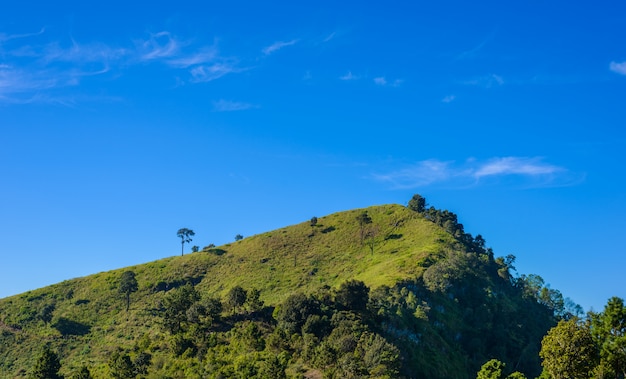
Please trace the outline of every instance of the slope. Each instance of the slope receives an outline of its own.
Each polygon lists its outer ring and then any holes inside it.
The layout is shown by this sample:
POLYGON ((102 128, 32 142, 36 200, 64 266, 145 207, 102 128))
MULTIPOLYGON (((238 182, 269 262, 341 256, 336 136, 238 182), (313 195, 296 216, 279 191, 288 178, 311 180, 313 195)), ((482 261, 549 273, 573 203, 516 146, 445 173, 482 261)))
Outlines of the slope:
POLYGON ((235 285, 259 289, 266 304, 277 304, 295 290, 311 292, 325 285, 333 287, 350 279, 360 279, 369 286, 392 285, 397 281, 418 275, 423 269, 416 262, 453 244, 453 239, 438 227, 401 205, 385 205, 364 209, 347 211, 320 217, 314 227, 309 221, 247 238, 233 243, 184 256, 167 258, 153 262, 66 281, 58 284, 0 300, 0 327, 3 338, 0 359, 0 377, 21 376, 31 367, 40 345, 48 341, 57 346, 66 360, 84 360, 97 365, 107 353, 110 346, 132 346, 133 339, 158 328, 154 316, 166 291, 187 282, 193 282, 201 293, 222 296, 235 285), (125 314, 123 297, 118 292, 118 280, 125 270, 135 271, 140 290, 133 294, 130 313, 125 314), (366 210, 372 220, 368 246, 360 241, 361 229, 356 217, 366 210), (46 308, 54 313, 46 320, 46 308))

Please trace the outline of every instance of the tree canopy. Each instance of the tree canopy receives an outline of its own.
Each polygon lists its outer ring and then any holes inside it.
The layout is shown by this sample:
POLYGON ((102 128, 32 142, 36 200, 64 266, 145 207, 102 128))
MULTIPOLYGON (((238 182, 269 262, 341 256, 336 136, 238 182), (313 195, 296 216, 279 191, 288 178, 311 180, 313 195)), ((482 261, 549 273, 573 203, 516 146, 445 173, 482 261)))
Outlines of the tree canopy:
POLYGON ((136 274, 132 271, 126 271, 122 274, 118 288, 120 293, 125 295, 126 299, 126 311, 128 312, 130 305, 130 294, 138 290, 138 283, 136 279, 136 274))
POLYGON ((182 228, 177 231, 177 236, 182 239, 181 240, 181 257, 184 253, 184 244, 192 241, 191 237, 195 235, 195 233, 193 230, 186 228, 182 228))

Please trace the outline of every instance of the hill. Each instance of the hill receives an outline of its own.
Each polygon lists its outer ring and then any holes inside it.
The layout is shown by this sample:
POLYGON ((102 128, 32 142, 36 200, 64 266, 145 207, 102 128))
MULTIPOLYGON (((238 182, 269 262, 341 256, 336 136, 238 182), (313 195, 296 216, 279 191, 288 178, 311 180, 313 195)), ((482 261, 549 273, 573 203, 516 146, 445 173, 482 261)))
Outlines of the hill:
POLYGON ((540 373, 538 354, 541 338, 554 323, 563 306, 558 306, 559 291, 546 294, 541 279, 535 276, 513 278, 509 272, 514 258, 496 258, 481 238, 466 234, 454 215, 448 211, 392 205, 383 205, 332 214, 202 251, 75 279, 0 300, 0 377, 27 378, 45 345, 60 357, 61 373, 68 377, 88 368, 93 378, 294 377, 386 377, 471 378, 485 361, 494 357, 531 376, 540 373), (128 311, 125 294, 120 293, 121 276, 131 270, 137 282, 137 291, 131 291, 128 311))

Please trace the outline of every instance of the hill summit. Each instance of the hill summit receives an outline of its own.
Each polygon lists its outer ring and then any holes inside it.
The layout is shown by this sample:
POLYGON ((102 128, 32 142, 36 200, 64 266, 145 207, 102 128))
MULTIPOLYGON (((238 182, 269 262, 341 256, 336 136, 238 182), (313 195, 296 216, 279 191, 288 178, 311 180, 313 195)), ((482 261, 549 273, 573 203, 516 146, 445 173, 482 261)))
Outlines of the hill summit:
POLYGON ((75 279, 0 300, 0 377, 32 377, 46 368, 68 378, 401 378, 473 378, 482 364, 493 357, 530 376, 541 372, 538 357, 541 338, 564 311, 559 291, 547 290, 539 276, 511 276, 514 257, 496 258, 481 236, 466 234, 454 213, 426 207, 424 199, 416 194, 407 207, 392 204, 346 211, 324 216, 217 247, 209 246, 198 252, 75 279))

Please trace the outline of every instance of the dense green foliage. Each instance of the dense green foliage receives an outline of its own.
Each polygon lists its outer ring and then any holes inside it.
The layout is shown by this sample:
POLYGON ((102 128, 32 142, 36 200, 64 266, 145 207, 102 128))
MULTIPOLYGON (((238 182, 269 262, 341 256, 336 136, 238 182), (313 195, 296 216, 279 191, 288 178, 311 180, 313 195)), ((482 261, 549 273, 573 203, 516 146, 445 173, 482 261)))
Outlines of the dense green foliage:
MULTIPOLYGON (((123 378, 395 378, 473 378, 485 363, 495 358, 506 367, 533 377, 541 372, 539 353, 541 337, 561 318, 569 318, 573 312, 559 292, 548 288, 539 276, 513 276, 514 257, 496 258, 481 236, 474 237, 464 231, 453 213, 425 207, 425 199, 414 197, 412 206, 387 205, 333 214, 217 247, 210 245, 199 252, 64 282, 24 294, 0 300, 0 377, 25 377, 36 362, 37 353, 42 345, 53 347, 63 363, 59 371, 64 377, 123 378), (131 308, 129 294, 134 293, 131 308)), ((190 236, 180 233, 182 246, 190 236)))
POLYGON ((575 318, 565 321, 560 321, 557 326, 553 327, 542 340, 542 348, 540 354, 543 360, 544 376, 552 379, 575 378, 623 379, 626 375, 626 308, 622 299, 613 296, 608 302, 603 312, 597 313, 590 313, 586 319, 582 320, 575 318))

